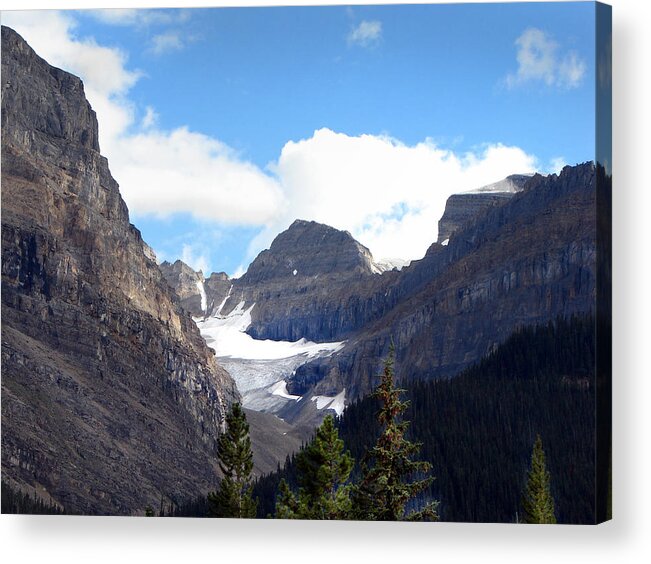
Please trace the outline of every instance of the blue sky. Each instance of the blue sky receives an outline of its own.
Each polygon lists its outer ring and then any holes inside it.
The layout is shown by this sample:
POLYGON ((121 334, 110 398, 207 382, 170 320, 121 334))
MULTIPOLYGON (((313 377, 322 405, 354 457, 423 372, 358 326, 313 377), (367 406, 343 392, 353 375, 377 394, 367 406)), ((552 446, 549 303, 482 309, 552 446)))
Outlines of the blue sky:
POLYGON ((297 217, 322 221, 350 231, 378 257, 419 258, 436 236, 436 223, 449 193, 496 181, 509 173, 556 170, 562 165, 594 159, 594 5, 590 3, 512 3, 498 4, 215 9, 3 14, 3 22, 16 28, 45 59, 82 76, 100 121, 100 141, 137 226, 162 260, 181 258, 207 271, 241 272, 252 258, 297 217))

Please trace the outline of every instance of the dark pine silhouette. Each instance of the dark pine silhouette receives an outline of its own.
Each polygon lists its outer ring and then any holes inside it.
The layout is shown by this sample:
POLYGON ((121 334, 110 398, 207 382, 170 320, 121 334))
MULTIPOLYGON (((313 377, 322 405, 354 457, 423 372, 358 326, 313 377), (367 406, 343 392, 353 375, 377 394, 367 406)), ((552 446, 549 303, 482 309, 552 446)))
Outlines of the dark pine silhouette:
MULTIPOLYGON (((403 415, 411 424, 406 438, 422 443, 420 458, 432 464, 432 474, 437 478, 412 505, 412 509, 432 499, 440 500, 438 511, 441 521, 514 522, 521 517, 521 500, 531 459, 531 446, 539 433, 545 445, 547 467, 554 478, 550 485, 558 523, 591 523, 595 521, 595 321, 593 316, 579 316, 519 330, 481 361, 452 379, 427 382, 404 380, 405 398, 410 402, 403 415)), ((365 452, 375 444, 381 430, 376 418, 381 403, 377 398, 369 397, 351 404, 338 422, 340 436, 356 460, 361 460, 365 452)), ((258 516, 263 517, 273 513, 280 478, 284 478, 291 487, 296 487, 296 462, 294 457, 288 457, 282 470, 258 479, 253 490, 259 498, 258 516)), ((350 478, 356 482, 361 477, 357 466, 350 478)))

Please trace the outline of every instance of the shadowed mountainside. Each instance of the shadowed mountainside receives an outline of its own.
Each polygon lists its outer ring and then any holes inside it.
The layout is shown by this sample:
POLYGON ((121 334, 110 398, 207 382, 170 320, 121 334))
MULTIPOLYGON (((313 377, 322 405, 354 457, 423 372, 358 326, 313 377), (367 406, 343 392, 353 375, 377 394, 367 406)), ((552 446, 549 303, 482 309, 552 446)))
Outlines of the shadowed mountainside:
POLYGON ((216 362, 190 317, 182 310, 155 263, 155 257, 129 221, 127 208, 109 171, 107 160, 99 152, 97 120, 78 78, 47 64, 12 30, 2 26, 2 480, 56 502, 73 513, 130 513, 158 503, 162 495, 188 497, 214 486, 216 478, 215 445, 229 404, 240 397, 231 378, 216 362))

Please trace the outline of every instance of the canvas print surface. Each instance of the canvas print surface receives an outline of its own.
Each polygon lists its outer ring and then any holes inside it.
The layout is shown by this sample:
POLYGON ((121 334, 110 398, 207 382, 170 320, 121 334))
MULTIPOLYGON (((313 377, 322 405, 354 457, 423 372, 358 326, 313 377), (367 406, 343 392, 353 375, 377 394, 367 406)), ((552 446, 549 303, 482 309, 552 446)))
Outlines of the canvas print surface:
POLYGON ((609 6, 588 2, 2 12, 2 512, 95 515, 595 524, 611 517, 610 205, 612 188, 609 6))

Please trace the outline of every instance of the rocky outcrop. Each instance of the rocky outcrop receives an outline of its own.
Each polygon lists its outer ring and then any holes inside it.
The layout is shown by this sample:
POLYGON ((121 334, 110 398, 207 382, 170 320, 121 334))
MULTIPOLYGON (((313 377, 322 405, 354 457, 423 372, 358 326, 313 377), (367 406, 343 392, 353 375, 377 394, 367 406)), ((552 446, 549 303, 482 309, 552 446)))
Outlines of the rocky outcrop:
POLYGON ((452 236, 467 223, 478 216, 488 208, 503 204, 511 198, 514 194, 508 192, 502 193, 484 193, 456 194, 449 197, 447 201, 444 214, 439 221, 437 243, 447 245, 452 236))
POLYGON ((277 236, 268 250, 262 251, 241 278, 234 281, 230 296, 224 305, 221 314, 227 314, 243 301, 247 308, 255 304, 251 314, 251 325, 247 331, 253 338, 293 341, 303 338, 318 342, 337 341, 345 338, 382 313, 386 303, 385 288, 400 274, 397 270, 380 274, 368 249, 359 243, 347 232, 311 221, 296 220, 288 229, 277 236))
POLYGON ((452 195, 448 198, 443 216, 439 221, 437 243, 446 245, 452 235, 470 221, 476 218, 491 207, 501 205, 510 199, 513 195, 522 190, 525 184, 531 177, 527 175, 511 175, 503 180, 472 191, 452 195))
POLYGON ((400 377, 407 380, 450 376, 484 356, 519 326, 545 322, 559 315, 567 316, 577 312, 595 311, 596 239, 595 169, 592 162, 574 167, 566 167, 559 176, 535 176, 529 180, 523 190, 501 206, 493 206, 465 224, 445 247, 435 242, 421 261, 416 261, 402 271, 393 291, 394 302, 387 312, 351 338, 341 351, 332 356, 301 366, 288 384, 288 391, 293 394, 316 393, 331 394, 346 387, 349 398, 365 395, 376 385, 382 360, 387 355, 391 339, 395 344, 400 377))
POLYGON ((203 277, 179 260, 172 265, 163 262, 160 267, 173 289, 179 294, 182 304, 194 315, 227 315, 242 303, 246 310, 255 304, 251 313, 251 325, 247 331, 253 338, 293 341, 303 338, 318 342, 338 341, 347 337, 383 313, 393 297, 392 285, 405 263, 396 259, 379 265, 375 263, 369 250, 354 239, 349 233, 312 221, 296 220, 290 227, 275 238, 270 247, 259 254, 240 279, 231 279, 224 273, 213 273, 203 284, 208 306, 204 312, 198 305, 202 299, 196 282, 203 277))
POLYGON ((372 255, 369 250, 354 239, 347 231, 342 231, 313 221, 295 220, 288 229, 278 235, 273 241, 269 249, 261 252, 251 264, 242 278, 242 283, 250 286, 275 280, 292 280, 295 276, 310 277, 326 274, 367 275, 375 272, 372 255))
POLYGON ((219 367, 188 314, 181 309, 137 229, 130 225, 127 208, 99 150, 96 115, 85 98, 81 80, 46 63, 12 30, 2 27, 2 477, 16 486, 50 497, 71 512, 115 514, 142 512, 147 505, 157 506, 162 496, 180 500, 214 488, 216 482, 215 445, 228 405, 239 397, 229 373, 219 367))
POLYGON ((166 281, 179 297, 181 306, 193 316, 199 316, 205 314, 207 309, 207 300, 206 291, 204 287, 204 279, 202 271, 196 272, 189 266, 180 260, 176 260, 173 264, 166 261, 162 262, 159 267, 166 281))
POLYGON ((207 314, 213 313, 221 307, 231 292, 233 284, 233 282, 225 272, 213 273, 204 282, 204 287, 207 297, 207 308, 205 312, 207 314))

